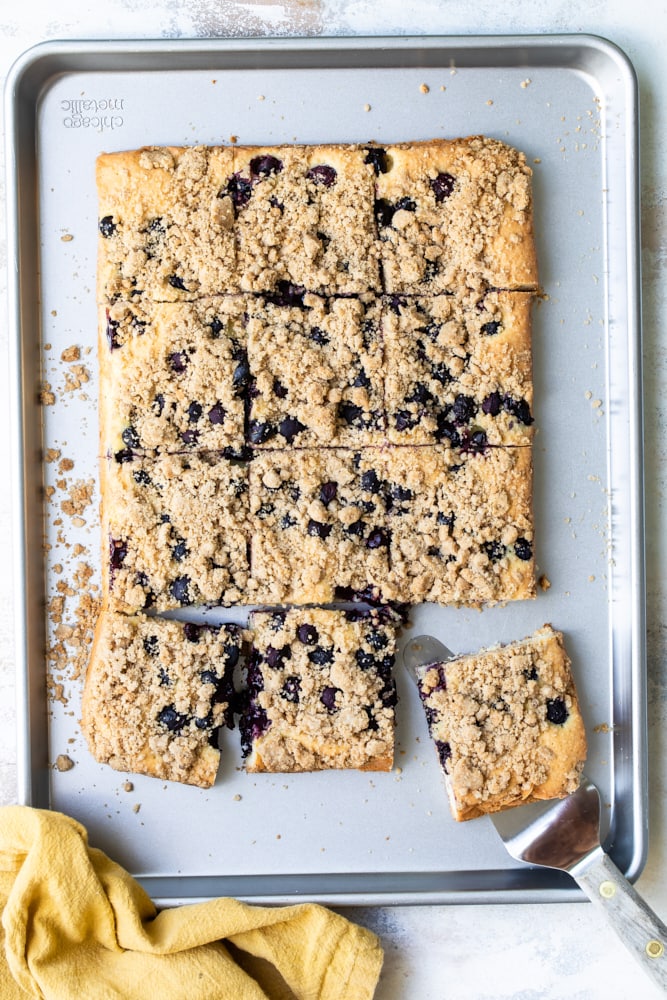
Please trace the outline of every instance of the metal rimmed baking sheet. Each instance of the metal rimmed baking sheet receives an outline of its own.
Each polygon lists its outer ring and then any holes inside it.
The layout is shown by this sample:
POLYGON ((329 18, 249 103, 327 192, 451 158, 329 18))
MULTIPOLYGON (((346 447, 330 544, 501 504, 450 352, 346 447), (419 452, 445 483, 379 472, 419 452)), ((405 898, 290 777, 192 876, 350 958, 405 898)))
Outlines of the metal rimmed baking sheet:
POLYGON ((539 428, 534 447, 537 560, 545 581, 536 601, 479 611, 419 607, 413 613, 414 633, 433 631, 458 651, 524 636, 547 621, 566 632, 591 745, 587 769, 607 803, 606 848, 629 876, 639 874, 646 852, 646 761, 641 398, 637 208, 637 101, 634 74, 624 55, 607 41, 587 36, 52 43, 32 49, 15 65, 7 84, 10 297, 14 364, 17 633, 21 735, 21 801, 70 813, 86 824, 92 841, 126 866, 162 902, 229 894, 260 900, 307 898, 336 903, 497 901, 567 899, 577 895, 566 876, 520 868, 509 859, 489 823, 453 824, 416 693, 400 674, 397 768, 390 774, 247 775, 242 770, 236 734, 224 734, 221 772, 214 788, 204 791, 132 776, 133 791, 125 791, 126 777, 91 760, 77 727, 81 681, 51 662, 48 698, 44 649, 59 639, 43 605, 63 595, 66 628, 80 601, 79 561, 98 571, 97 493, 81 510, 61 506, 97 473, 95 256, 96 228, 95 156, 100 152, 146 145, 238 142, 399 141, 484 132, 523 149, 533 165, 538 253, 544 297, 534 309, 535 412, 539 428), (89 381, 71 388, 72 363, 61 354, 78 344, 89 381), (48 381, 58 401, 38 404, 39 382, 48 381), (63 773, 53 766, 59 753, 76 765, 63 773))

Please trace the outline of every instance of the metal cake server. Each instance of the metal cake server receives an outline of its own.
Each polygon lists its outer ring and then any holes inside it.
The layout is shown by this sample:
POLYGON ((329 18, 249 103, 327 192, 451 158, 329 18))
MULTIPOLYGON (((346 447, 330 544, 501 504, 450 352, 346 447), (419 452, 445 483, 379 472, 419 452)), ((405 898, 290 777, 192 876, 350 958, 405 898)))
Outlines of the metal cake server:
MULTIPOLYGON (((568 873, 604 915, 612 928, 649 976, 667 995, 667 927, 649 907, 603 850, 600 841, 600 797, 597 787, 583 775, 580 787, 566 798, 518 806, 489 816, 511 856, 521 862, 531 865, 561 870, 568 873)), ((405 647, 403 653, 404 666, 416 681, 416 667, 449 661, 455 655, 435 637, 424 635, 413 638, 405 647)))

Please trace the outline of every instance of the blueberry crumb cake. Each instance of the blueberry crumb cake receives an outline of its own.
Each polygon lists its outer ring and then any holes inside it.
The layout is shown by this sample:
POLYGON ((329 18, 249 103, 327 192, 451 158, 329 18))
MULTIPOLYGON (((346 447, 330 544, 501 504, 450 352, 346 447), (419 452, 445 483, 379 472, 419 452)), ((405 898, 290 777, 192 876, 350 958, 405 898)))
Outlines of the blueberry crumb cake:
POLYGON ((397 616, 388 609, 375 609, 367 612, 306 608, 275 611, 256 611, 251 614, 253 645, 248 667, 248 705, 240 723, 247 771, 291 772, 331 769, 391 770, 394 751, 394 710, 396 694, 392 671, 395 651, 397 616))
POLYGON ((118 767, 206 786, 214 781, 218 750, 207 740, 230 713, 228 674, 239 655, 241 632, 166 621, 159 614, 189 606, 280 605, 284 610, 253 612, 247 698, 241 726, 247 770, 391 769, 395 694, 391 673, 399 618, 386 607, 430 602, 474 607, 535 597, 532 498, 533 409, 530 312, 537 286, 530 169, 523 154, 492 138, 475 137, 402 144, 153 147, 99 155, 96 174, 99 200, 97 277, 103 606, 84 692, 84 730, 96 757, 118 767), (354 612, 311 607, 340 600, 358 604, 354 612))
POLYGON ((562 634, 547 624, 531 636, 518 642, 418 668, 418 684, 429 728, 445 778, 452 814, 458 822, 533 801, 563 797, 577 789, 587 753, 585 730, 562 634))
POLYGON ((217 743, 218 730, 232 721, 232 671, 239 658, 242 630, 237 625, 206 626, 143 616, 126 616, 103 610, 98 621, 86 681, 82 710, 82 728, 95 759, 117 769, 209 788, 215 781, 220 755, 217 743))

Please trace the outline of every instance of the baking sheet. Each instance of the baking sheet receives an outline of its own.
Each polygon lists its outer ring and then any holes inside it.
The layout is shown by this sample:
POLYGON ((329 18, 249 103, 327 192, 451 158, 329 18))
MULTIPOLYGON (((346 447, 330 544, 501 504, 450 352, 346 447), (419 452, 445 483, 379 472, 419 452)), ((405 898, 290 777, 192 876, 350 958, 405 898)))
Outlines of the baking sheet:
MULTIPOLYGON (((534 311, 536 557, 544 582, 535 601, 478 611, 424 606, 414 610, 406 636, 432 631, 458 652, 526 635, 547 621, 566 632, 591 747, 586 771, 603 793, 606 848, 630 878, 639 874, 646 854, 646 761, 641 402, 637 210, 637 102, 633 69, 614 45, 588 35, 515 38, 430 38, 50 43, 27 52, 10 74, 7 90, 11 318, 14 326, 18 633, 21 740, 21 801, 70 813, 87 825, 91 841, 127 867, 159 902, 226 894, 275 902, 296 897, 337 903, 550 900, 577 898, 567 875, 519 866, 508 857, 489 820, 454 824, 416 692, 400 669, 396 768, 389 774, 250 775, 243 773, 237 732, 222 735, 223 762, 214 788, 202 790, 121 774, 91 760, 78 726, 82 662, 76 658, 77 633, 99 580, 95 270, 96 250, 95 158, 99 152, 156 144, 319 142, 401 141, 484 133, 522 148, 533 166, 538 257, 544 296, 534 311)), ((243 622, 246 612, 233 608, 210 616, 243 622)))

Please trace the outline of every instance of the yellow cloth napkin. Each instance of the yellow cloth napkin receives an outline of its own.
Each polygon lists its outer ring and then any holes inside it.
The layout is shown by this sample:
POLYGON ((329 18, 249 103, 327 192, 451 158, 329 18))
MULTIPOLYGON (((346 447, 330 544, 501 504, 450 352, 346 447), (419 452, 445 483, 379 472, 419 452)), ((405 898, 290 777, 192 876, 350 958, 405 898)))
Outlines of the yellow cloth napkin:
POLYGON ((7 1000, 29 996, 59 1000, 107 1000, 111 998, 210 1000, 369 1000, 374 994, 384 956, 375 935, 315 903, 273 908, 252 906, 227 898, 157 912, 148 895, 128 873, 99 850, 89 847, 85 827, 63 814, 19 806, 0 807, 0 905, 2 909, 2 954, 0 958, 0 999, 7 1000))

